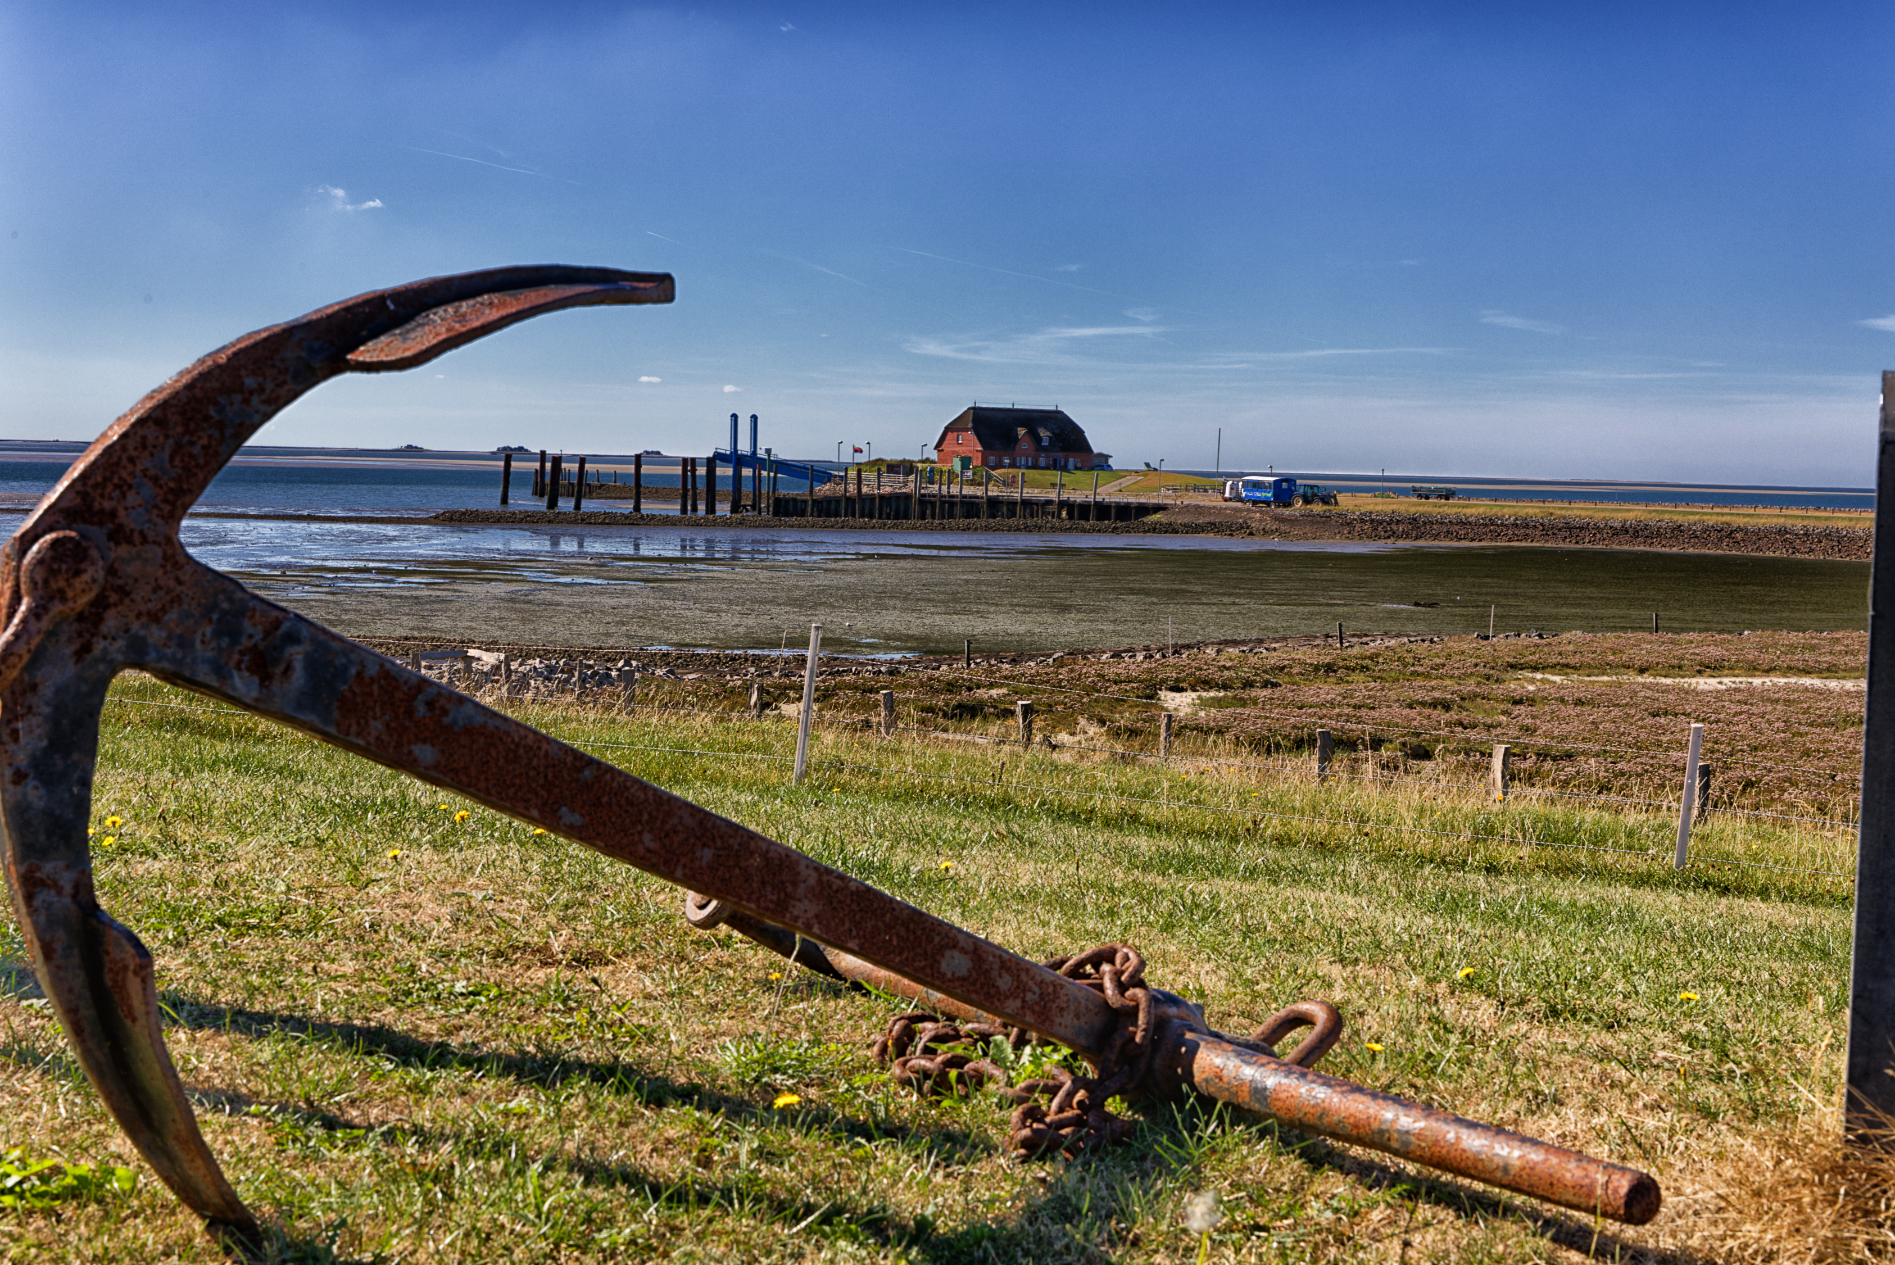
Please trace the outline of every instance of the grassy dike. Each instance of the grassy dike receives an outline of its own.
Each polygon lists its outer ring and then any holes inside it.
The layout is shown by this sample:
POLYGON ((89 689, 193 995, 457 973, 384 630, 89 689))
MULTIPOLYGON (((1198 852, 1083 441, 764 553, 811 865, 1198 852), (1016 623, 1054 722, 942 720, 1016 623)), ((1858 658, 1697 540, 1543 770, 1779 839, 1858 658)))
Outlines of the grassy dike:
MULTIPOLYGON (((1669 1198, 1654 1226, 1630 1231, 1448 1181, 1201 1105, 1138 1105, 1144 1126, 1126 1147, 1064 1163, 1017 1166, 1005 1158, 1002 1100, 918 1102, 880 1076, 866 1045, 897 1005, 793 971, 739 937, 689 929, 675 889, 578 847, 251 717, 149 705, 203 700, 129 677, 108 704, 95 813, 100 898, 156 955, 172 1051, 212 1146, 243 1196, 273 1224, 275 1259, 368 1261, 865 1260, 1045 1262, 1199 1260, 1200 1242, 1179 1220, 1186 1195, 1215 1189, 1227 1215, 1208 1243, 1211 1261, 1775 1259, 1777 1229, 1797 1197, 1838 1217, 1821 1139, 1835 1124, 1848 962, 1849 885, 1823 876, 1715 867, 1461 837, 1466 833, 1650 850, 1665 832, 1658 818, 1303 782, 840 731, 817 734, 815 777, 790 787, 790 723, 519 704, 523 719, 1032 957, 1122 939, 1146 952, 1152 982, 1204 1002, 1213 1025, 1244 1033, 1281 1004, 1313 995, 1335 1001, 1351 1025, 1325 1070, 1654 1170, 1669 1198), (1422 837, 1366 827, 1401 821, 1451 832, 1422 837)), ((0 940, 0 1151, 133 1168, 136 1189, 89 1191, 37 1210, 0 1210, 0 1257, 23 1260, 225 1260, 124 1142, 71 1059, 9 929, 0 940)), ((1811 840, 1763 825, 1730 842, 1761 858, 1808 860, 1811 840)), ((1823 1230, 1797 1218, 1800 1247, 1823 1230)))

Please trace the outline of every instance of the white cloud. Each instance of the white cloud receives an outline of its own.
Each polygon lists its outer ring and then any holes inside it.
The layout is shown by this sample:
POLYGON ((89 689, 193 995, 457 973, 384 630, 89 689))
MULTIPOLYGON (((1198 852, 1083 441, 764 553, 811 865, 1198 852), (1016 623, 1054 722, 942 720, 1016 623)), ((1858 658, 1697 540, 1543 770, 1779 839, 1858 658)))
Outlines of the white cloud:
POLYGON ((316 192, 329 196, 333 209, 344 212, 353 212, 370 209, 382 208, 385 204, 379 199, 373 199, 350 205, 345 190, 332 186, 324 185, 318 187, 316 192))
POLYGON ((1150 322, 1156 320, 1160 314, 1159 309, 1149 308, 1136 308, 1125 310, 1124 315, 1142 322, 1150 322))
POLYGON ((1484 310, 1479 318, 1480 322, 1507 328, 1547 334, 1560 334, 1566 332, 1565 327, 1559 325, 1517 316, 1498 310, 1484 310))
POLYGON ((1871 328, 1887 332, 1895 332, 1895 314, 1886 317, 1861 320, 1858 324, 1871 328))
POLYGON ((943 339, 918 338, 905 343, 905 349, 912 353, 953 359, 1007 363, 1051 363, 1072 362, 1078 359, 1065 349, 1074 341, 1118 337, 1152 337, 1164 332, 1166 328, 1153 325, 1053 328, 1004 340, 971 340, 956 342, 943 339))
POLYGON ((656 384, 662 381, 661 377, 645 375, 638 378, 638 382, 643 383, 649 383, 656 384))
POLYGON ((741 392, 742 388, 732 385, 727 384, 722 389, 723 393, 737 393, 741 392))

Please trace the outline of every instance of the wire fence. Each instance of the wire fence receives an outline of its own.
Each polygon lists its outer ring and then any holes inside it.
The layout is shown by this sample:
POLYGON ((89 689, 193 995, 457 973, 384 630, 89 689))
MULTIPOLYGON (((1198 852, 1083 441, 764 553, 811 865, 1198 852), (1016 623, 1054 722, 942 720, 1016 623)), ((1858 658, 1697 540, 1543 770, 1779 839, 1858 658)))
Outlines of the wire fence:
MULTIPOLYGON (((1458 829, 1448 829, 1361 817, 1337 817, 1157 796, 1143 796, 1051 784, 1004 780, 1004 762, 999 776, 983 777, 818 756, 809 761, 809 767, 971 785, 1008 792, 1056 795, 1076 799, 1230 815, 1244 818, 1436 838, 1498 843, 1516 847, 1606 853, 1650 860, 1670 860, 1670 853, 1662 847, 1642 849, 1458 829)), ((560 739, 579 749, 622 750, 698 758, 737 759, 793 765, 794 755, 732 750, 726 747, 684 747, 623 742, 572 735, 560 739)), ((1849 881, 1855 877, 1847 871, 1714 856, 1698 852, 1689 860, 1710 865, 1786 872, 1849 881)), ((704 716, 727 722, 757 720, 753 711, 629 703, 612 709, 641 713, 704 716)), ((1306 775, 1307 770, 1206 757, 1174 756, 1154 757, 1153 753, 1105 748, 1080 748, 1114 755, 1266 771, 1288 771, 1306 775)), ((268 719, 246 710, 224 706, 176 703, 111 696, 109 704, 220 714, 234 718, 268 719)), ((911 726, 897 726, 896 730, 921 736, 1000 746, 1017 746, 1019 741, 911 726)), ((860 718, 830 717, 824 723, 856 730, 864 727, 860 718)), ((1588 797, 1670 809, 1670 804, 1610 797, 1588 797)), ((1368 777, 1360 780, 1441 784, 1418 779, 1368 777)), ((1768 814, 1745 814, 1797 821, 1815 820, 1768 814)), ((1486 790, 1474 783, 1464 789, 1486 790)))

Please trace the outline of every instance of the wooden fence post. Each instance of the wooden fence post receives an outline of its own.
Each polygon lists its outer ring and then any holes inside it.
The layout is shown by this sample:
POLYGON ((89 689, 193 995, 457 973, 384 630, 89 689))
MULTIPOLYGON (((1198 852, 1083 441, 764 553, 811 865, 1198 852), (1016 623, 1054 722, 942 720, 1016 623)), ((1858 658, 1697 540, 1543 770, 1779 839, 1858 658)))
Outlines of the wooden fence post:
POLYGON ((1895 1076, 1890 1075, 1895 1059, 1895 811, 1895 694, 1895 373, 1883 373, 1870 597, 1867 679, 1846 1066, 1845 1127, 1852 1138, 1887 1145, 1887 1121, 1895 1115, 1895 1076))
POLYGON ((895 717, 895 698, 893 690, 882 690, 880 694, 880 723, 881 733, 884 738, 893 737, 896 728, 895 717))
POLYGON ((1031 700, 1018 700, 1016 704, 1016 715, 1022 747, 1030 747, 1032 741, 1033 719, 1033 704, 1031 700))
POLYGON ((749 713, 753 719, 760 719, 763 711, 763 702, 760 683, 752 683, 748 703, 749 713))
POLYGON ((1169 759, 1173 734, 1174 714, 1168 711, 1163 714, 1161 719, 1159 753, 1161 758, 1169 759))
POLYGON ((811 625, 811 632, 799 722, 797 746, 793 774, 793 784, 800 784, 804 776, 807 763, 808 741, 813 709, 813 702, 820 648, 822 624, 816 623, 811 625))
POLYGON ((1336 628, 1337 645, 1339 649, 1345 648, 1343 623, 1338 620, 1336 628))
POLYGON ((971 669, 971 639, 964 639, 964 669, 971 669))
POLYGON ((1333 737, 1328 729, 1317 729, 1316 734, 1316 775, 1319 784, 1325 783, 1330 777, 1330 766, 1334 751, 1333 737))
POLYGON ((1510 767, 1510 746, 1503 744, 1497 744, 1493 746, 1491 768, 1491 783, 1496 802, 1504 802, 1507 796, 1510 767))
POLYGON ((1703 733, 1703 724, 1692 722, 1690 732, 1674 862, 1674 869, 1684 869, 1688 861, 1688 848, 1697 794, 1698 771, 1703 733))
POLYGON ((1701 762, 1698 768, 1697 789, 1695 816, 1701 820, 1709 811, 1712 776, 1712 765, 1708 762, 1701 762))

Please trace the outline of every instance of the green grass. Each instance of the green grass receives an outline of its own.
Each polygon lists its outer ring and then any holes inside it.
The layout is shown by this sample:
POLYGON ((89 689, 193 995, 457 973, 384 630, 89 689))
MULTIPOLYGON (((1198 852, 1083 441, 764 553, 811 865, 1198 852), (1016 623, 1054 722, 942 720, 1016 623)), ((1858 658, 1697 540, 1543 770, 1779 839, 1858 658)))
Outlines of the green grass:
MULTIPOLYGON (((1152 982, 1205 1003, 1212 1024, 1243 1034, 1282 1004, 1312 995, 1336 1002, 1350 1023, 1326 1070, 1655 1170, 1675 1203, 1653 1228, 1625 1232, 1291 1134, 1204 1104, 1143 1104, 1132 1144, 1065 1164, 1017 1166, 1006 1159, 1003 1100, 917 1102, 881 1077, 866 1044, 897 1006, 795 971, 735 935, 690 930, 674 889, 599 856, 254 718, 136 705, 197 699, 129 678, 108 705, 95 816, 124 818, 97 856, 100 898, 156 955, 172 1054, 236 1188, 272 1224, 276 1257, 299 1260, 645 1260, 1176 1261, 1197 1256, 1179 1213, 1189 1193, 1219 1191, 1227 1217, 1211 1237, 1210 1260, 1560 1260, 1598 1238, 1602 1254, 1707 1243, 1697 1203, 1728 1150, 1823 1120, 1836 1094, 1848 960, 1849 886, 1822 876, 1705 865, 1674 873, 1666 858, 1526 845, 1521 839, 1662 851, 1664 819, 1215 773, 1057 753, 819 733, 811 780, 789 786, 790 724, 534 706, 521 715, 637 773, 1033 957, 1121 939, 1145 951, 1152 982), (1370 824, 1417 824, 1449 834, 1407 835, 1370 824)), ((0 1257, 87 1260, 224 1259, 118 1135, 21 970, 18 938, 0 942, 0 1148, 37 1160, 129 1166, 138 1183, 93 1183, 41 1208, 0 1210, 0 1257)), ((1826 837, 1732 826, 1704 844, 1782 863, 1839 862, 1848 849, 1826 837)))

